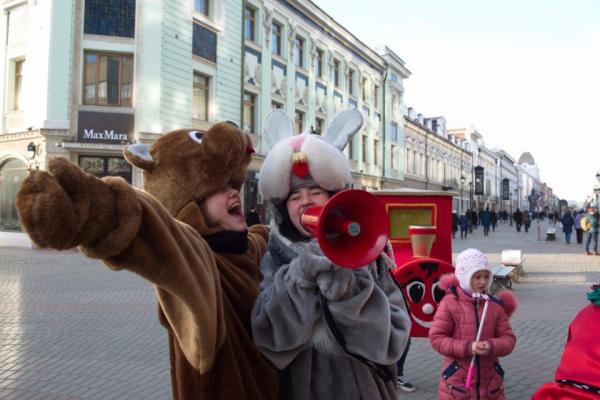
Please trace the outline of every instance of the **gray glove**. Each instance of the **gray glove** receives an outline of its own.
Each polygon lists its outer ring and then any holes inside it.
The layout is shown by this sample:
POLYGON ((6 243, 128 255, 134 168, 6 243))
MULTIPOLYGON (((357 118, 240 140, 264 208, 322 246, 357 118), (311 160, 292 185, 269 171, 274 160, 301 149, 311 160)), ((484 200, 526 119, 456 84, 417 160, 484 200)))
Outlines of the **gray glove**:
POLYGON ((291 276, 299 286, 306 288, 313 288, 317 287, 317 276, 325 271, 330 271, 333 267, 330 260, 324 256, 317 243, 312 241, 300 255, 291 262, 290 267, 290 272, 291 276))
POLYGON ((352 270, 338 267, 339 266, 335 266, 331 269, 320 273, 317 277, 317 283, 322 294, 330 301, 337 301, 342 299, 350 293, 350 288, 353 287, 355 278, 352 270))

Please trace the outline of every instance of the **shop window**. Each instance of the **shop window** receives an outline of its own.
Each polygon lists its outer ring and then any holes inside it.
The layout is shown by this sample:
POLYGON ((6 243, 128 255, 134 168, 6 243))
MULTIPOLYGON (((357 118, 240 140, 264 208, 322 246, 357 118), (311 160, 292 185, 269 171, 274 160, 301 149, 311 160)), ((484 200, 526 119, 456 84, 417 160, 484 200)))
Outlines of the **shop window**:
POLYGON ((118 176, 123 178, 127 181, 131 183, 132 171, 131 165, 122 157, 89 156, 80 156, 79 161, 79 167, 86 172, 98 177, 111 176, 118 176))
POLYGON ((193 118, 202 121, 208 121, 209 117, 209 105, 210 101, 209 90, 209 86, 210 78, 201 74, 195 72, 193 79, 193 118))
POLYGON ((21 231, 20 223, 15 204, 16 195, 22 182, 27 174, 27 166, 21 161, 16 159, 12 159, 0 165, 0 231, 21 231))
POLYGON ((85 58, 84 75, 83 104, 92 105, 132 107, 133 77, 133 56, 125 54, 117 54, 97 52, 85 52, 85 58))
POLYGON ((135 16, 136 0, 85 0, 84 33, 90 34, 125 37, 133 38, 135 33, 135 16))

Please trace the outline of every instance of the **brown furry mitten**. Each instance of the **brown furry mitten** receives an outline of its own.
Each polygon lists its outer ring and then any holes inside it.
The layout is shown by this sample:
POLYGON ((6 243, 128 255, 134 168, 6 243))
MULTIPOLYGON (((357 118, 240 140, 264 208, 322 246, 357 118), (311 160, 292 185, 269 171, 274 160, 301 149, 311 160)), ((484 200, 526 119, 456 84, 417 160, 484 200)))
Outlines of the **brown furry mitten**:
POLYGON ((49 159, 48 171, 31 171, 23 183, 17 195, 16 204, 21 220, 21 224, 34 242, 41 247, 48 247, 61 250, 81 245, 88 245, 115 229, 118 225, 116 202, 116 195, 113 189, 97 178, 84 172, 76 165, 61 157, 49 159))

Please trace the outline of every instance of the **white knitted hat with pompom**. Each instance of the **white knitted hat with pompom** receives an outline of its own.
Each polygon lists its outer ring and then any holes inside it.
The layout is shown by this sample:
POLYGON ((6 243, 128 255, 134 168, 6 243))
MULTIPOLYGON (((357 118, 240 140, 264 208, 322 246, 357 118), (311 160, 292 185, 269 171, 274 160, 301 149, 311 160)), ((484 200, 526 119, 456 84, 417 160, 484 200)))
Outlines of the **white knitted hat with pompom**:
POLYGON ((470 248, 460 253, 456 259, 455 274, 459 282, 462 289, 470 293, 474 291, 471 286, 471 279, 474 274, 479 271, 490 271, 490 278, 488 284, 487 290, 490 289, 492 282, 491 270, 488 264, 488 259, 486 255, 479 250, 470 248))

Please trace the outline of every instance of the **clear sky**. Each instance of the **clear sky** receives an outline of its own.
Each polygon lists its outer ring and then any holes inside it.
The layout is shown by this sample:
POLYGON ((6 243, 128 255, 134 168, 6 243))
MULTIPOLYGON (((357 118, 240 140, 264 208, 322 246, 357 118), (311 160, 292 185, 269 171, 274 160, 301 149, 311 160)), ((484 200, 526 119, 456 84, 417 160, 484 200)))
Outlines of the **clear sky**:
POLYGON ((596 183, 595 174, 600 171, 600 0, 312 0, 322 9, 366 44, 372 47, 386 45, 403 59, 412 75, 405 83, 405 104, 426 116, 445 116, 449 128, 473 126, 482 134, 487 147, 507 150, 517 161, 522 152, 530 151, 540 169, 541 179, 554 189, 556 195, 564 199, 580 201, 591 194, 596 183))

